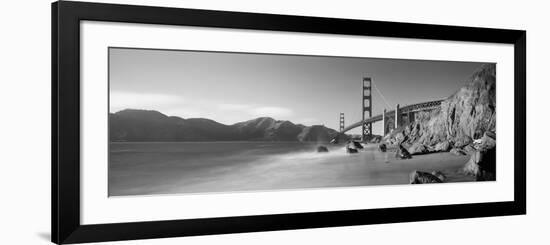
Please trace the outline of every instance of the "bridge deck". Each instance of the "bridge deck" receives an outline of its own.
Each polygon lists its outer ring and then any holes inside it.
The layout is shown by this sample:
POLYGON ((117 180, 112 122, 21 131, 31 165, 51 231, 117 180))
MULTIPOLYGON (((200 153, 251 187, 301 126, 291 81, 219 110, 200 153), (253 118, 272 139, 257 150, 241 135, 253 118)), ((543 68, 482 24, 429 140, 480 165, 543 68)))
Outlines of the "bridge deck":
MULTIPOLYGON (((401 114, 406 114, 410 112, 415 112, 435 109, 439 107, 440 107, 441 103, 443 100, 437 100, 435 101, 431 101, 414 104, 405 106, 401 108, 400 107, 401 114)), ((382 114, 379 114, 364 120, 364 123, 372 123, 383 120, 382 119, 382 114)), ((348 131, 357 127, 361 127, 362 123, 361 121, 349 125, 347 128, 346 126, 342 132, 343 133, 344 133, 348 131)), ((391 115, 395 114, 395 110, 391 110, 386 112, 386 115, 391 115)))

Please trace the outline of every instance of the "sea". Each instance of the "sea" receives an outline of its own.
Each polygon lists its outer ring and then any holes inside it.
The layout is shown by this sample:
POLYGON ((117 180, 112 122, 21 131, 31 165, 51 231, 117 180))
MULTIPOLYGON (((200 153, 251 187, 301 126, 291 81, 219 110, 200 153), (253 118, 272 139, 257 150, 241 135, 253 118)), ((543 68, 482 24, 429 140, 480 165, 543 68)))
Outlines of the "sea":
POLYGON ((415 170, 428 171, 446 169, 458 169, 468 160, 467 156, 455 156, 448 153, 441 153, 417 156, 407 160, 396 159, 393 152, 379 152, 376 145, 365 145, 365 149, 355 154, 346 153, 344 145, 294 142, 111 142, 109 146, 108 189, 109 196, 200 193, 238 192, 247 191, 272 191, 292 189, 319 188, 335 188, 359 186, 409 184, 409 173, 415 170), (321 153, 317 152, 317 146, 327 146, 329 152, 321 153))

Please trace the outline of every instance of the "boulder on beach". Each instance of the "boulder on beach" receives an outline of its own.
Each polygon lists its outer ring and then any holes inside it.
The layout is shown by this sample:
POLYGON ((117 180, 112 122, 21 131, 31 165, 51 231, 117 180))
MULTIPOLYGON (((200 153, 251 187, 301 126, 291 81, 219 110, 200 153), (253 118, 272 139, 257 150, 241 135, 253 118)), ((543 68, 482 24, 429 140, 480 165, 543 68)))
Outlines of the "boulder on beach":
POLYGON ((382 140, 382 136, 377 135, 373 135, 372 138, 367 142, 374 143, 378 143, 382 140))
POLYGON ((444 175, 441 171, 432 171, 432 173, 431 174, 437 177, 443 182, 445 181, 447 177, 446 177, 445 173, 444 175))
POLYGON ((364 148, 360 143, 356 141, 350 140, 346 145, 346 152, 349 153, 358 153, 358 150, 364 148))
POLYGON ((450 150, 451 149, 451 145, 449 141, 445 140, 445 141, 440 142, 435 145, 434 150, 437 151, 441 151, 445 152, 450 150))
POLYGON ((495 147, 496 147, 496 135, 494 132, 488 131, 486 132, 485 132, 483 136, 479 139, 474 140, 474 148, 478 150, 484 151, 485 150, 491 149, 495 147))
POLYGON ((417 184, 436 183, 442 183, 443 181, 438 177, 437 176, 430 173, 414 170, 409 176, 410 180, 410 184, 417 184))
POLYGON ((466 174, 470 175, 475 176, 477 181, 491 181, 496 179, 495 175, 496 173, 496 147, 489 149, 485 150, 477 151, 471 156, 469 160, 464 166, 462 170, 466 174))
POLYGON ((466 155, 466 152, 461 149, 457 148, 454 148, 450 150, 450 154, 451 153, 458 156, 466 155))
POLYGON ((388 151, 387 150, 387 148, 386 144, 382 143, 378 146, 379 151, 384 152, 388 151))
POLYGON ((417 142, 410 147, 409 147, 408 151, 411 155, 418 154, 424 154, 429 152, 428 148, 424 145, 417 142))
POLYGON ((349 143, 351 146, 352 144, 354 148, 357 149, 362 149, 364 148, 360 142, 354 141, 350 141, 349 143))
POLYGON ((403 159, 409 159, 411 158, 411 154, 401 145, 400 144, 396 152, 396 158, 403 159))
POLYGON ((464 137, 454 139, 454 147, 459 148, 463 148, 469 145, 473 142, 472 138, 469 136, 462 136, 464 137))
POLYGON ((322 153, 329 152, 328 148, 325 146, 318 146, 317 148, 317 152, 320 153, 322 153))
POLYGON ((356 153, 358 153, 358 150, 354 148, 349 148, 351 147, 346 146, 346 152, 351 154, 356 153))
POLYGON ((470 154, 473 153, 474 153, 478 150, 473 146, 475 145, 470 144, 465 146, 461 149, 465 152, 470 154))

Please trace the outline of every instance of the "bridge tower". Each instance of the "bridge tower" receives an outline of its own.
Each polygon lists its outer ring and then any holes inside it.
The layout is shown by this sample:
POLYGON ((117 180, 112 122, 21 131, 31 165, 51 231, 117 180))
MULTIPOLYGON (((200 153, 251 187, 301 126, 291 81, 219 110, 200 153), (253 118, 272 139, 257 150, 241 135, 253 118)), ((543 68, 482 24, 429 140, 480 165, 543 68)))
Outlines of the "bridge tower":
POLYGON ((372 81, 370 77, 364 77, 363 80, 362 87, 363 85, 362 94, 362 141, 366 141, 371 135, 372 137, 372 123, 364 123, 365 119, 372 117, 372 95, 371 91, 372 85, 372 81))
POLYGON ((339 125, 339 129, 341 133, 343 132, 345 127, 344 120, 344 113, 340 113, 339 125))

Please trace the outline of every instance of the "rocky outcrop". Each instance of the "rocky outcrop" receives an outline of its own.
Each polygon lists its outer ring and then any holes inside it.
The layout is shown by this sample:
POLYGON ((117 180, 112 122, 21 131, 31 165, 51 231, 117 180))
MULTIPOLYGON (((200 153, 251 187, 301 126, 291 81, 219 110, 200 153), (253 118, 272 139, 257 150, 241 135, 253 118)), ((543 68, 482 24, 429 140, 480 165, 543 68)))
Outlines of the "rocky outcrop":
POLYGON ((328 148, 325 146, 318 146, 317 148, 317 152, 320 153, 322 153, 329 152, 328 148))
POLYGON ((446 178, 447 178, 445 174, 444 174, 440 171, 432 171, 432 173, 431 174, 435 176, 441 180, 443 182, 445 182, 446 178))
POLYGON ((464 150, 456 148, 454 148, 450 150, 450 154, 451 153, 458 156, 465 155, 467 154, 464 150))
POLYGON ((346 148, 346 152, 351 154, 356 153, 358 153, 358 150, 355 148, 350 148, 349 145, 344 148, 346 148))
POLYGON ((496 147, 488 149, 480 150, 471 155, 470 159, 463 168, 463 173, 470 175, 475 176, 477 181, 491 181, 496 179, 496 147))
POLYGON ((410 153, 401 145, 399 145, 396 152, 395 157, 399 159, 408 159, 412 158, 410 153))
POLYGON ((379 135, 374 135, 370 136, 370 137, 366 139, 366 142, 373 143, 375 144, 381 142, 383 137, 379 135))
POLYGON ((361 143, 358 142, 353 140, 351 140, 347 142, 345 148, 347 153, 358 153, 359 149, 363 149, 364 148, 361 143))
POLYGON ((483 137, 473 142, 474 146, 475 149, 483 151, 497 147, 496 146, 496 134, 493 132, 489 131, 484 133, 483 137))
POLYGON ((362 144, 360 142, 356 141, 353 141, 353 140, 349 142, 348 145, 353 148, 358 149, 362 149, 364 148, 362 144))
POLYGON ((417 184, 436 183, 440 183, 444 182, 440 178, 433 174, 425 172, 414 170, 409 176, 409 177, 410 184, 417 184))
POLYGON ((440 142, 435 145, 434 148, 435 151, 449 151, 451 148, 451 143, 449 141, 445 140, 445 141, 440 142))
POLYGON ((385 152, 387 151, 387 147, 386 144, 382 143, 380 145, 379 143, 378 150, 381 152, 385 152))
POLYGON ((425 150, 420 145, 424 146, 428 151, 447 151, 453 148, 464 149, 468 151, 473 148, 466 148, 472 145, 476 139, 480 139, 488 132, 495 132, 496 125, 496 86, 495 81, 496 69, 495 64, 487 64, 482 67, 471 76, 466 85, 454 94, 442 102, 440 108, 431 111, 415 113, 415 121, 396 130, 391 134, 387 140, 391 143, 401 143, 409 147, 414 146, 414 152, 425 150))
POLYGON ((417 142, 415 142, 408 148, 408 152, 412 155, 419 154, 424 154, 429 152, 428 148, 424 145, 417 142))

